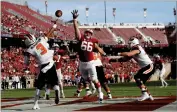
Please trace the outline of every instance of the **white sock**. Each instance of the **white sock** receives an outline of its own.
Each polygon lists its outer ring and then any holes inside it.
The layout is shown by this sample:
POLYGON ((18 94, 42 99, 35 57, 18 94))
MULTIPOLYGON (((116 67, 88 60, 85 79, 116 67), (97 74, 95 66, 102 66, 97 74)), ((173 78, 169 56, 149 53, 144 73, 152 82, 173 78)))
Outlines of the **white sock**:
POLYGON ((60 90, 60 91, 63 95, 64 93, 63 88, 63 84, 61 83, 59 84, 60 90))
POLYGON ((38 89, 36 89, 36 95, 35 93, 34 103, 35 105, 39 103, 38 102, 40 94, 40 90, 38 89))

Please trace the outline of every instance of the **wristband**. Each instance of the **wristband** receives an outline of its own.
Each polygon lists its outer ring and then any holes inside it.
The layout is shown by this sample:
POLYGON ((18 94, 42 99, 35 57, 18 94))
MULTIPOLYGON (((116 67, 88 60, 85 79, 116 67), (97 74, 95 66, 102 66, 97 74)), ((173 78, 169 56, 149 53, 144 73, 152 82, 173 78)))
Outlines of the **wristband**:
POLYGON ((53 28, 56 28, 58 26, 55 24, 54 23, 53 28))

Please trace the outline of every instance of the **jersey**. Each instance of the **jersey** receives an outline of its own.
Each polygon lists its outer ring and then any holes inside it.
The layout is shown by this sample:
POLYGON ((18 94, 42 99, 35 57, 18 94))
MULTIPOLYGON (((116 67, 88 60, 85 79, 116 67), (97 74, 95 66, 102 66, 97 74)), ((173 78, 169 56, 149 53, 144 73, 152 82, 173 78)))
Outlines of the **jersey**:
POLYGON ((153 63, 142 47, 138 45, 137 47, 133 48, 133 50, 138 50, 141 52, 138 54, 133 56, 134 60, 138 63, 141 68, 148 66, 148 65, 153 63))
POLYGON ((164 61, 163 63, 163 60, 159 59, 161 60, 155 60, 155 65, 156 69, 162 70, 164 66, 163 65, 164 61))
POLYGON ((95 59, 94 65, 97 66, 103 66, 101 61, 101 57, 100 53, 94 52, 94 61, 95 59))
POLYGON ((94 60, 94 54, 93 50, 95 49, 95 43, 98 43, 98 40, 96 38, 92 38, 88 39, 84 38, 84 36, 81 36, 81 39, 79 41, 79 48, 80 46, 78 53, 80 61, 84 62, 88 62, 94 60))
POLYGON ((53 52, 53 50, 49 50, 49 44, 47 43, 47 39, 44 38, 46 37, 42 37, 38 38, 36 42, 27 49, 27 52, 34 56, 36 58, 39 65, 46 64, 52 61, 53 61, 54 50, 53 52))

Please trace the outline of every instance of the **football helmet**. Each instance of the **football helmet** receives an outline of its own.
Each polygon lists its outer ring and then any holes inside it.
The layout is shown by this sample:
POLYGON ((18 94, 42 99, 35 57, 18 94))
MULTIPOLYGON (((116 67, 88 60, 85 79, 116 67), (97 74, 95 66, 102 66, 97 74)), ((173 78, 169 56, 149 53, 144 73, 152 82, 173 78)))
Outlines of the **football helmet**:
POLYGON ((25 41, 24 41, 26 46, 29 46, 35 43, 36 41, 36 39, 34 35, 30 34, 26 34, 24 37, 26 38, 25 41))
POLYGON ((128 43, 130 48, 134 47, 134 46, 139 44, 139 40, 136 38, 131 38, 128 43))
POLYGON ((91 37, 93 34, 93 30, 89 29, 86 29, 84 32, 85 37, 87 38, 91 38, 91 37), (91 36, 87 34, 87 32, 91 33, 91 36))
POLYGON ((158 54, 154 56, 155 58, 160 59, 160 56, 158 54))

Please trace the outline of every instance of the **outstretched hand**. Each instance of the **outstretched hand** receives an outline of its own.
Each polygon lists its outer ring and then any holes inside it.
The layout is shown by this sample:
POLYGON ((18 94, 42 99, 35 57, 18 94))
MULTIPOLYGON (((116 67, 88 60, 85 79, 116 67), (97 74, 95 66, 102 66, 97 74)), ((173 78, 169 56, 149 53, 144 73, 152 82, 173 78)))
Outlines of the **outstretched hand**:
POLYGON ((73 19, 75 19, 79 16, 78 11, 79 10, 74 10, 71 12, 73 16, 73 19))

